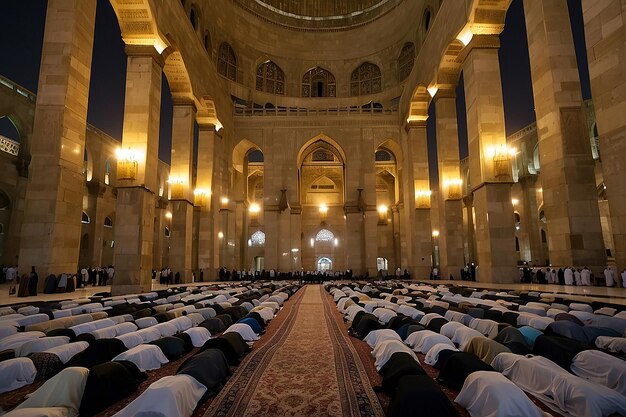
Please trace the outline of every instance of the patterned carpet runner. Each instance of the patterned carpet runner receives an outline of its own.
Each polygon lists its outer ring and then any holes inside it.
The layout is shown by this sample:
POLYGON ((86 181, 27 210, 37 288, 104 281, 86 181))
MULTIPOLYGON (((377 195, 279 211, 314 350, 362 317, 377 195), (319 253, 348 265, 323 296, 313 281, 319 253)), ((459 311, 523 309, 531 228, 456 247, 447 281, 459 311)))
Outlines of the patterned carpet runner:
POLYGON ((322 285, 307 285, 294 296, 288 311, 281 312, 288 315, 273 334, 264 336, 268 339, 248 355, 205 413, 205 417, 214 416, 224 417, 233 416, 297 416, 376 417, 385 415, 369 382, 364 368, 344 329, 333 313, 335 307, 323 293, 322 285))

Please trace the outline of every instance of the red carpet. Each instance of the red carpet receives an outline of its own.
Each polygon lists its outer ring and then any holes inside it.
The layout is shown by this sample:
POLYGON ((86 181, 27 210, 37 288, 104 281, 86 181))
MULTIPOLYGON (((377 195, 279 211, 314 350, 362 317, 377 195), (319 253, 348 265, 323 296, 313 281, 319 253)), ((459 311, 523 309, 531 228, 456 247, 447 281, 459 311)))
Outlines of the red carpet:
POLYGON ((307 285, 295 296, 290 311, 273 335, 264 337, 262 346, 256 346, 244 360, 223 390, 211 403, 204 417, 215 416, 223 417, 232 416, 330 416, 345 417, 370 416, 375 417, 385 415, 371 386, 365 369, 344 328, 335 318, 336 306, 326 297, 322 286, 307 285))

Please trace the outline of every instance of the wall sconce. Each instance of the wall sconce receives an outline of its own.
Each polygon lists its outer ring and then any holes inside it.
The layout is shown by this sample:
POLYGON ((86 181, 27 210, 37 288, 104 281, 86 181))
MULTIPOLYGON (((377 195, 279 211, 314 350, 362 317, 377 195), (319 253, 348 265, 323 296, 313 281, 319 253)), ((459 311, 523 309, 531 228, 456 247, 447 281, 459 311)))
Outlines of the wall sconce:
POLYGON ((388 211, 388 207, 385 205, 379 205, 377 209, 378 215, 378 224, 381 225, 387 225, 388 221, 388 215, 387 217, 388 211))
POLYGON ((171 212, 166 212, 165 214, 165 218, 168 219, 172 219, 173 216, 171 212))
POLYGON ((519 202, 519 200, 515 198, 511 198, 513 199, 511 201, 513 206, 516 206, 519 202))
POLYGON ((423 209, 429 209, 431 206, 431 199, 432 191, 430 190, 416 190, 415 195, 415 200, 416 208, 423 209))
POLYGON ((506 144, 502 144, 498 146, 488 148, 487 157, 491 156, 493 160, 494 172, 494 176, 498 179, 504 179, 511 178, 512 174, 511 165, 511 158, 514 157, 517 152, 515 148, 509 148, 506 144))
POLYGON ((461 187, 462 185, 462 180, 458 178, 454 179, 451 179, 444 181, 444 187, 447 191, 447 200, 456 200, 461 199, 462 195, 461 187))
POLYGON ((253 226, 258 226, 259 224, 258 219, 258 215, 261 210, 260 206, 256 203, 252 203, 249 208, 250 218, 250 225, 253 226))
POLYGON ((319 208, 319 210, 321 222, 322 225, 326 224, 327 215, 328 213, 328 206, 325 204, 321 204, 319 208))
POLYGON ((168 182, 170 183, 171 189, 171 199, 183 199, 184 197, 184 181, 181 179, 174 178, 170 178, 168 182))
POLYGON ((221 232, 218 232, 218 237, 219 239, 223 239, 224 237, 224 236, 223 232, 219 231, 221 232))
POLYGON ((223 210, 227 210, 228 208, 229 201, 228 197, 224 197, 226 196, 222 197, 220 201, 221 201, 221 209, 223 210))
POLYGON ((196 206, 204 206, 206 202, 206 198, 211 195, 211 191, 206 189, 196 188, 194 191, 194 201, 196 206))
POLYGON ((440 234, 441 233, 437 230, 433 230, 435 231, 432 231, 432 237, 434 238, 438 238, 440 234))
POLYGON ((116 151, 117 161, 117 178, 120 180, 137 180, 138 169, 137 154, 129 148, 130 149, 125 150, 119 147, 116 151))

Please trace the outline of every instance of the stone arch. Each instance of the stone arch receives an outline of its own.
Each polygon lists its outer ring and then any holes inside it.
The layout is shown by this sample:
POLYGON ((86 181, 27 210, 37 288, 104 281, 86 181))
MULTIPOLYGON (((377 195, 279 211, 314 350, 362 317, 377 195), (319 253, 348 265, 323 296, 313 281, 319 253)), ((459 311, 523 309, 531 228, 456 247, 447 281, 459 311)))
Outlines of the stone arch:
POLYGON ((382 90, 382 73, 379 66, 371 62, 366 61, 353 70, 350 79, 350 96, 357 96, 380 93, 382 90))
POLYGON ((241 139, 233 149, 232 154, 232 159, 231 159, 233 167, 239 172, 243 172, 247 156, 251 150, 258 150, 263 152, 262 148, 258 145, 247 139, 241 139))
POLYGON ((84 158, 83 173, 87 181, 89 181, 93 178, 94 164, 95 159, 93 151, 87 141, 85 141, 84 152, 84 158))
POLYGON ((399 168, 402 164, 403 160, 403 155, 401 146, 397 140, 390 138, 384 140, 376 146, 376 151, 383 149, 389 151, 393 155, 399 168))
POLYGON ((406 42, 403 46, 399 54, 397 59, 398 75, 398 80, 401 82, 405 80, 410 74, 414 66, 416 55, 416 48, 414 42, 406 42))
POLYGON ((237 55, 233 47, 229 43, 224 41, 219 45, 217 57, 217 67, 218 73, 228 79, 236 82, 238 78, 237 74, 238 72, 238 60, 237 55))
POLYGON ((255 90, 276 95, 285 95, 286 78, 284 71, 275 61, 267 59, 257 65, 255 79, 256 79, 255 86, 255 90))
POLYGON ((302 88, 301 89, 302 97, 336 97, 336 91, 337 87, 336 82, 336 78, 332 72, 324 68, 318 66, 309 69, 303 74, 301 84, 302 88))
POLYGON ((299 168, 303 164, 304 159, 310 152, 309 148, 314 144, 321 141, 330 144, 338 153, 338 155, 344 164, 345 165, 347 161, 346 154, 342 146, 336 141, 330 137, 322 133, 312 138, 302 145, 298 153, 297 158, 297 163, 299 168))
POLYGON ((428 117, 428 110, 431 98, 426 85, 420 83, 416 87, 412 95, 410 106, 409 115, 407 120, 410 122, 425 122, 428 117))

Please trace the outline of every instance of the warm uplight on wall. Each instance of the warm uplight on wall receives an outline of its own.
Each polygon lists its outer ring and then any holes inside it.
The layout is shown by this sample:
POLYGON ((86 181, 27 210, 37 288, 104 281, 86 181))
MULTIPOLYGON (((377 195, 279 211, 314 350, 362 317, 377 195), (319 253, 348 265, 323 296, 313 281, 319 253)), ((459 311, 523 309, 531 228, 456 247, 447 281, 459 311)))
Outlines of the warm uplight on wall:
POLYGON ((250 218, 250 222, 251 226, 258 226, 258 216, 261 210, 260 206, 256 203, 252 203, 249 208, 250 218))
POLYGON ((380 205, 379 205, 377 209, 378 215, 378 224, 381 225, 386 225, 388 222, 388 208, 386 205, 382 204, 380 205))
POLYGON ((184 180, 180 178, 170 177, 169 181, 171 188, 171 198, 174 199, 181 199, 185 197, 184 194, 185 189, 184 184, 184 180))
POLYGON ((325 204, 321 204, 319 208, 319 210, 321 222, 323 225, 326 221, 328 212, 328 206, 325 204))
POLYGON ((447 200, 456 200, 461 199, 462 195, 461 186, 462 188, 462 181, 459 177, 454 179, 449 179, 444 181, 444 187, 447 191, 447 200))
POLYGON ((165 214, 165 218, 170 219, 172 219, 173 216, 171 212, 166 212, 165 214))
POLYGON ((138 170, 138 162, 139 156, 138 152, 131 150, 130 148, 126 149, 119 148, 116 149, 117 163, 117 178, 120 180, 134 180, 137 178, 138 170))
POLYGON ((513 198, 511 201, 513 206, 516 206, 519 202, 520 201, 516 198, 513 198))
POLYGON ((218 237, 219 239, 223 239, 224 237, 224 236, 223 232, 219 231, 221 232, 218 232, 218 237))
POLYGON ((464 46, 467 46, 471 41, 474 35, 470 26, 468 25, 457 35, 456 39, 462 42, 464 46))
POLYGON ((430 190, 416 190, 415 193, 415 200, 416 208, 423 209, 427 209, 431 207, 431 201, 432 191, 430 190))
POLYGON ((334 241, 334 245, 336 248, 339 244, 338 238, 335 238, 334 241))
POLYGON ((204 206, 206 202, 206 198, 211 195, 211 191, 209 190, 204 189, 200 188, 195 188, 194 193, 195 205, 200 206, 204 206))
POLYGON ((427 88, 428 93, 429 91, 430 96, 434 98, 438 91, 439 87, 437 85, 433 85, 427 88))
POLYGON ((515 148, 511 148, 504 144, 497 146, 491 146, 486 149, 486 156, 493 159, 494 175, 496 178, 509 177, 512 175, 511 168, 511 159, 516 155, 517 151, 515 148))
POLYGON ((439 237, 439 233, 440 235, 439 231, 435 230, 433 231, 432 232, 432 237, 435 238, 439 237))
POLYGON ((227 209, 228 207, 229 201, 228 197, 224 197, 226 196, 222 197, 220 201, 221 201, 221 209, 227 209))

